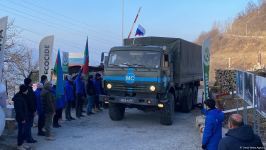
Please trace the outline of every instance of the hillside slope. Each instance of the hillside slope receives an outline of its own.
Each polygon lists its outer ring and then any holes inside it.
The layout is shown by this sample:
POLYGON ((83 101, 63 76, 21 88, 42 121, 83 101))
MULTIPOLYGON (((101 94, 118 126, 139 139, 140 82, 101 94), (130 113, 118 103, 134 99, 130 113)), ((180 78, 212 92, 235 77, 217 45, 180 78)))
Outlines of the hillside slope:
POLYGON ((251 3, 248 5, 245 12, 242 12, 229 24, 225 26, 222 32, 222 28, 216 25, 208 32, 201 34, 195 42, 202 45, 203 40, 210 36, 211 42, 211 80, 214 81, 214 75, 215 69, 224 69, 229 67, 229 62, 232 69, 250 70, 257 64, 261 56, 261 63, 264 64, 266 63, 266 24, 266 3, 264 2, 257 6, 255 4, 251 3), (258 54, 261 53, 261 55, 258 54))

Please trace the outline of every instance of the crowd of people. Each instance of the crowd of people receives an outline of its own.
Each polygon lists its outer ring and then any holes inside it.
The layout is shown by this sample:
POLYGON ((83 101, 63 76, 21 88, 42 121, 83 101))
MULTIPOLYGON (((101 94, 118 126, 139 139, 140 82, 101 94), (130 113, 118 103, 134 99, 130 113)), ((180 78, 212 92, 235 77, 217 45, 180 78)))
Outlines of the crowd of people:
POLYGON ((259 136, 254 133, 252 127, 244 124, 242 116, 239 114, 231 114, 228 120, 228 126, 229 130, 228 131, 225 135, 226 136, 222 138, 222 124, 224 120, 224 113, 216 107, 216 105, 215 100, 211 99, 209 99, 203 102, 206 105, 207 109, 203 109, 203 113, 204 113, 206 117, 205 120, 205 126, 203 134, 202 143, 202 149, 207 150, 231 150, 254 149, 264 149, 262 142, 259 136))
MULTIPOLYGON (((55 140, 51 133, 51 128, 57 128, 61 127, 59 121, 62 117, 63 109, 65 109, 65 120, 70 121, 75 120, 85 116, 84 111, 87 115, 91 115, 102 110, 100 106, 102 106, 99 100, 99 95, 105 94, 102 85, 102 79, 100 74, 96 72, 95 76, 90 75, 86 81, 81 71, 75 76, 67 75, 65 76, 64 91, 64 95, 60 98, 56 98, 56 86, 51 83, 45 75, 41 76, 41 81, 37 85, 37 89, 33 92, 32 80, 29 78, 24 79, 24 84, 20 85, 19 90, 13 98, 16 115, 16 119, 18 127, 17 145, 19 150, 23 150, 31 148, 23 143, 25 142, 30 143, 35 143, 37 142, 33 137, 31 132, 34 122, 35 115, 38 115, 38 136, 44 136, 46 140, 55 140), (75 107, 75 118, 71 111, 75 107), (82 109, 86 107, 86 111, 82 109), (88 106, 84 107, 86 103, 88 106)), ((229 129, 224 138, 222 138, 222 124, 224 120, 224 113, 216 107, 215 100, 209 99, 203 102, 207 107, 202 111, 205 115, 205 126, 202 141, 202 149, 211 150, 231 150, 257 148, 264 149, 260 137, 255 134, 250 126, 244 124, 242 116, 238 114, 233 114, 229 117, 228 124, 229 129)))
POLYGON ((23 150, 31 148, 23 142, 32 143, 38 142, 33 138, 31 131, 34 124, 34 119, 37 114, 38 116, 38 136, 44 136, 46 140, 56 140, 51 133, 51 128, 60 128, 59 120, 63 118, 62 117, 63 109, 65 109, 65 119, 68 121, 79 119, 87 115, 92 115, 97 112, 102 111, 101 106, 102 106, 99 100, 99 95, 104 94, 102 85, 102 81, 101 74, 96 73, 95 77, 91 75, 89 76, 87 82, 82 74, 82 69, 77 75, 73 77, 70 75, 65 75, 64 91, 64 95, 59 98, 56 97, 56 85, 53 85, 51 81, 48 81, 47 76, 43 75, 41 77, 41 81, 37 85, 37 89, 33 92, 32 80, 29 78, 24 79, 24 84, 20 85, 19 92, 15 94, 13 98, 16 115, 16 119, 18 127, 17 146, 18 150, 23 150), (75 118, 73 117, 71 109, 75 108, 75 118), (82 110, 87 103, 86 110, 82 110))

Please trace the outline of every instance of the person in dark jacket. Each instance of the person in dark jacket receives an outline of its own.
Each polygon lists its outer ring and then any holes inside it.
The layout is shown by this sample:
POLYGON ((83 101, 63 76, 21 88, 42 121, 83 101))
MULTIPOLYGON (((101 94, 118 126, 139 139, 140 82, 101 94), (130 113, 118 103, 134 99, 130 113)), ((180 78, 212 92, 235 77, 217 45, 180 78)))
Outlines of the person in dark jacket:
POLYGON ((206 117, 205 120, 205 126, 203 134, 202 145, 202 149, 211 150, 217 150, 219 142, 222 137, 222 123, 224 120, 224 113, 215 107, 216 104, 214 100, 213 99, 209 99, 203 102, 207 106, 207 110, 204 111, 206 117))
POLYGON ((24 85, 27 86, 28 90, 27 97, 27 101, 28 113, 29 121, 26 126, 27 126, 26 133, 26 139, 28 143, 36 143, 37 141, 33 139, 31 131, 31 129, 33 126, 34 117, 36 112, 36 106, 35 101, 36 103, 35 96, 35 95, 32 88, 32 80, 29 78, 25 78, 24 81, 24 85))
POLYGON ((38 83, 37 86, 37 88, 35 92, 33 93, 35 93, 36 101, 36 105, 38 117, 38 135, 41 136, 45 136, 45 134, 43 130, 45 122, 45 117, 42 106, 41 92, 43 87, 43 84, 42 83, 38 83))
POLYGON ((88 92, 86 92, 87 94, 87 98, 88 102, 87 107, 87 115, 95 114, 92 112, 92 110, 94 103, 94 99, 96 92, 95 93, 95 88, 93 82, 93 77, 91 74, 88 79, 86 91, 88 92))
POLYGON ((26 125, 29 120, 28 110, 27 105, 27 96, 28 90, 27 86, 23 85, 21 85, 19 89, 20 89, 18 93, 13 97, 15 113, 16 113, 16 120, 18 125, 18 129, 17 144, 19 150, 24 150, 28 148, 28 146, 23 145, 25 139, 26 141, 26 125))
POLYGON ((229 117, 228 124, 229 130, 226 134, 226 135, 227 136, 220 140, 218 150, 233 150, 252 149, 259 149, 264 150, 264 148, 261 140, 259 136, 255 134, 254 133, 252 129, 249 125, 244 125, 243 120, 241 115, 237 114, 233 114, 229 117))
POLYGON ((52 92, 52 86, 51 82, 46 82, 41 93, 41 97, 43 102, 42 105, 43 105, 43 109, 45 116, 45 121, 46 139, 49 140, 54 140, 54 139, 51 134, 51 130, 52 122, 55 111, 55 96, 52 92))
POLYGON ((102 85, 101 74, 97 73, 96 72, 94 83, 95 93, 96 91, 95 96, 95 100, 94 98, 95 110, 97 111, 101 111, 99 97, 102 93, 103 95, 103 89, 102 85))
POLYGON ((65 78, 65 93, 66 105, 65 114, 66 120, 70 121, 71 120, 75 120, 71 115, 71 111, 72 101, 74 101, 74 91, 73 87, 71 83, 72 79, 70 75, 67 75, 65 78))
POLYGON ((42 75, 41 78, 40 84, 41 83, 44 85, 48 80, 46 75, 42 75))
POLYGON ((82 102, 85 97, 86 93, 85 92, 85 86, 83 81, 82 72, 82 68, 81 70, 77 76, 75 80, 76 94, 77 101, 76 106, 76 117, 79 118, 85 116, 83 115, 82 114, 82 102))

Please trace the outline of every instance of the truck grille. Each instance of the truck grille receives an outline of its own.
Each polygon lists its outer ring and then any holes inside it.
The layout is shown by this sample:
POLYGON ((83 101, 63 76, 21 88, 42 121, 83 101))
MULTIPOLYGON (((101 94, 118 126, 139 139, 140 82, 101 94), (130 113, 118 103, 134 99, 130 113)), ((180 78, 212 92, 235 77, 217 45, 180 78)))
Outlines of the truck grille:
POLYGON ((137 92, 147 92, 149 90, 149 86, 151 85, 136 84, 128 85, 124 83, 113 83, 112 86, 112 90, 115 91, 122 91, 137 92))

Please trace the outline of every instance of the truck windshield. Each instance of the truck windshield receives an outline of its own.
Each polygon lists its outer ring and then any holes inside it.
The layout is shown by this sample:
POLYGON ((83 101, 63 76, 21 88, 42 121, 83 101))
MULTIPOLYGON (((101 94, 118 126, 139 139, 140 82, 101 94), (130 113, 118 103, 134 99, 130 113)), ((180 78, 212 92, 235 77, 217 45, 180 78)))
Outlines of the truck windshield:
POLYGON ((114 51, 110 53, 109 58, 108 66, 127 67, 135 67, 152 68, 159 68, 160 66, 161 55, 160 52, 148 51, 114 51))

